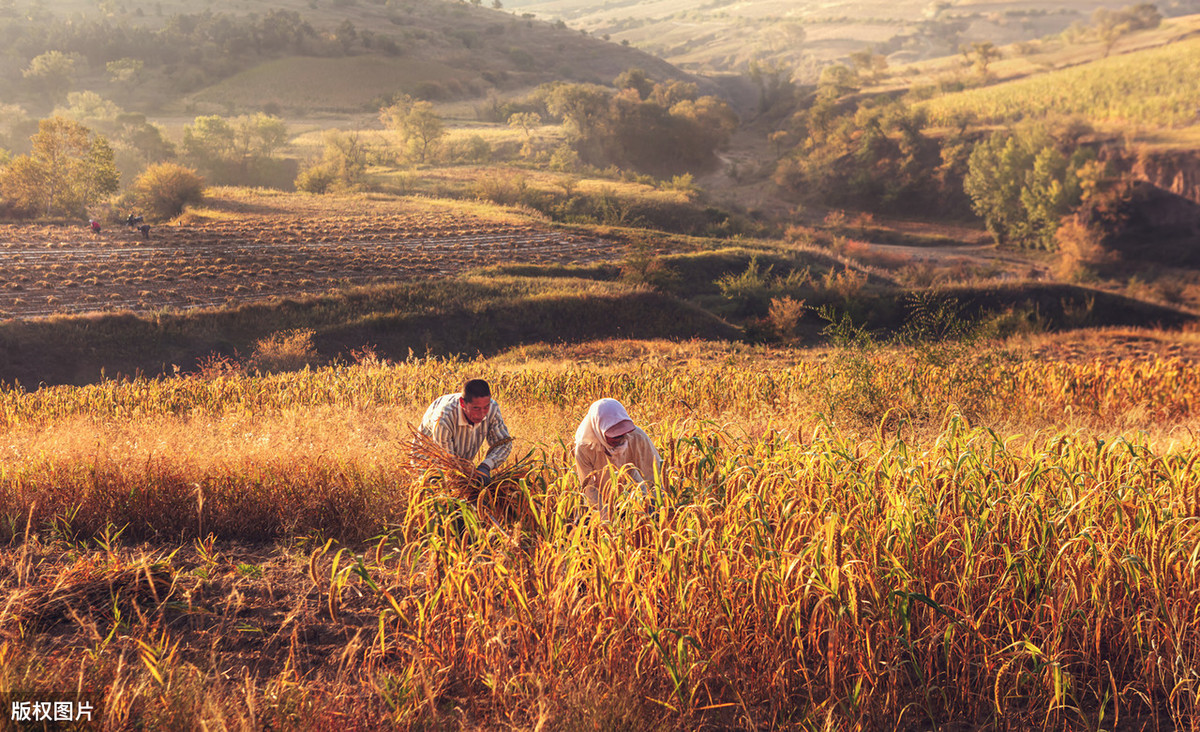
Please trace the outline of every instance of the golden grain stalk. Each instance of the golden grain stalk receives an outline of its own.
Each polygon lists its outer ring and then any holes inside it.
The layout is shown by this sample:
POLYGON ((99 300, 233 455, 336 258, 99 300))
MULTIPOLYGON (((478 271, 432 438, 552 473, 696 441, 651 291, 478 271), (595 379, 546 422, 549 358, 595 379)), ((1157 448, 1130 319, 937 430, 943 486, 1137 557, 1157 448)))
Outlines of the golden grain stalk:
MULTIPOLYGON (((475 504, 478 511, 497 521, 516 522, 530 515, 528 501, 519 484, 534 469, 531 456, 527 455, 512 463, 497 468, 486 483, 478 479, 473 462, 452 454, 430 437, 411 427, 412 436, 411 463, 420 476, 418 480, 430 482, 431 477, 436 480, 442 494, 475 504)), ((510 437, 491 445, 493 447, 509 443, 514 439, 510 437)))

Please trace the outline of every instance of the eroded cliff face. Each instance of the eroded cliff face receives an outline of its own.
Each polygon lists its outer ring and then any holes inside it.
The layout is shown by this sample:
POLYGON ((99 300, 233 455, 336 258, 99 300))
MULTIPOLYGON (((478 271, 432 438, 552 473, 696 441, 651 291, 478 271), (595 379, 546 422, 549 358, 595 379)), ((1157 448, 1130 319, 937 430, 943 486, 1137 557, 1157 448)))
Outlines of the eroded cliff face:
POLYGON ((1158 187, 1188 199, 1195 203, 1200 203, 1200 150, 1186 152, 1163 152, 1141 153, 1131 164, 1130 171, 1136 179, 1146 181, 1158 187))

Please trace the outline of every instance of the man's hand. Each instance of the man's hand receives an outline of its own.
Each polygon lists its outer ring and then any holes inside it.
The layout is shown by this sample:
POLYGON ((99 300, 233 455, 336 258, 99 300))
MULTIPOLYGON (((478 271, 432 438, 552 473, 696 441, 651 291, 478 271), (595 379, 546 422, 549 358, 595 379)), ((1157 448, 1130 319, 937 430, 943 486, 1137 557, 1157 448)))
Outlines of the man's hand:
POLYGON ((475 480, 481 483, 487 483, 490 479, 491 468, 484 463, 480 463, 477 467, 474 474, 475 480))

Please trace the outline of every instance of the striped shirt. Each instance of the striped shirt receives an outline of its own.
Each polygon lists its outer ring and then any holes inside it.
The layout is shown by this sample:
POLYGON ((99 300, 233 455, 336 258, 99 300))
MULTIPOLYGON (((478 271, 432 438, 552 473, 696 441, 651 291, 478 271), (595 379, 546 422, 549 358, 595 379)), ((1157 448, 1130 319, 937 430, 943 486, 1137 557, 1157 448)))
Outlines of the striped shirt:
POLYGON ((487 415, 482 421, 472 426, 466 419, 459 404, 460 393, 456 392, 439 397, 427 408, 418 430, 455 455, 466 460, 473 460, 486 437, 489 448, 485 458, 479 463, 487 466, 489 470, 493 469, 507 458, 511 451, 511 442, 497 443, 506 440, 510 437, 497 401, 492 399, 487 415))

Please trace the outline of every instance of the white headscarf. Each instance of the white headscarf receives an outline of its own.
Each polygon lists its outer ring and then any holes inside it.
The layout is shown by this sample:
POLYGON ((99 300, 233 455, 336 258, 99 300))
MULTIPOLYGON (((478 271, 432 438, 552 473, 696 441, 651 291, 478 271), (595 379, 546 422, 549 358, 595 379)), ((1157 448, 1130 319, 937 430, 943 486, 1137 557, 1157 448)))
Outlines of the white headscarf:
POLYGON ((590 444, 601 447, 607 455, 615 458, 628 449, 628 441, 615 448, 609 446, 604 436, 607 431, 623 421, 633 422, 622 404, 615 399, 603 398, 592 403, 587 413, 574 434, 576 445, 590 444))

